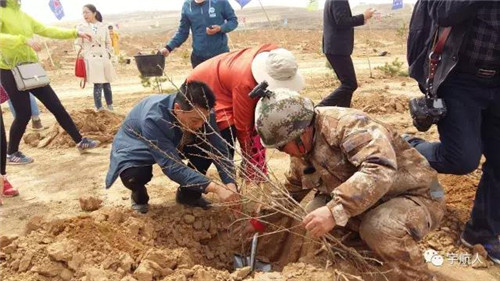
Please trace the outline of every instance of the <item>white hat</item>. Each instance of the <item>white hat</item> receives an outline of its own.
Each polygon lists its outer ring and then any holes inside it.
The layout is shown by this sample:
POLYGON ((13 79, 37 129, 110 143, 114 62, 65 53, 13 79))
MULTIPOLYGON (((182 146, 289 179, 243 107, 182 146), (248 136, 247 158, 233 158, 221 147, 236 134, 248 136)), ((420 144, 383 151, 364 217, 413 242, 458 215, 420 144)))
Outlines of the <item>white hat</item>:
POLYGON ((304 88, 305 82, 303 77, 298 70, 298 65, 294 56, 291 52, 283 48, 279 48, 271 51, 258 54, 253 60, 252 65, 252 73, 255 80, 259 83, 265 80, 269 85, 269 90, 280 88, 285 88, 299 92, 304 88))

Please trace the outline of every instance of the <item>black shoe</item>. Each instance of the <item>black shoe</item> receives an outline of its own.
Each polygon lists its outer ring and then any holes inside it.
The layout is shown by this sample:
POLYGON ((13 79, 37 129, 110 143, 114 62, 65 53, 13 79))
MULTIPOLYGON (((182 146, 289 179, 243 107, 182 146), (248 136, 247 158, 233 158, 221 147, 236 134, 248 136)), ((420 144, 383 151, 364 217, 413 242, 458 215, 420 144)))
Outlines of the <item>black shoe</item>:
POLYGON ((461 236, 461 241, 466 247, 473 248, 473 246, 477 244, 481 244, 487 252, 490 259, 497 264, 500 264, 500 239, 497 237, 493 237, 486 239, 481 237, 481 238, 475 235, 470 231, 465 230, 461 236))
POLYGON ((176 196, 176 201, 177 203, 193 207, 199 207, 205 210, 207 210, 211 208, 211 202, 207 200, 201 196, 195 199, 190 198, 186 198, 186 196, 182 194, 182 192, 178 190, 176 196))
POLYGON ((146 202, 146 204, 139 204, 135 202, 133 198, 131 198, 131 206, 133 210, 142 214, 146 214, 149 210, 149 206, 146 202))

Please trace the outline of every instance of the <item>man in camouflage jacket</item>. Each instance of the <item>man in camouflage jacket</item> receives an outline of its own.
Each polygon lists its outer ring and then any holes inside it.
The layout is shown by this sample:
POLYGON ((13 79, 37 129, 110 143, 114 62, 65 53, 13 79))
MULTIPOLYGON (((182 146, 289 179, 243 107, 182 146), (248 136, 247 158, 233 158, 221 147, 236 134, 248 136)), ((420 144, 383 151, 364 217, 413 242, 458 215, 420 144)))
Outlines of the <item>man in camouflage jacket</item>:
POLYGON ((437 179, 437 174, 422 156, 386 125, 373 119, 359 110, 334 107, 314 108, 312 101, 287 90, 281 89, 260 100, 256 110, 257 129, 265 146, 276 148, 292 156, 290 171, 288 172, 286 185, 292 194, 305 189, 316 189, 316 197, 306 207, 308 213, 303 222, 310 235, 320 237, 326 234, 336 226, 344 227, 349 222, 358 221, 359 225, 358 231, 362 240, 390 266, 399 280, 430 280, 434 277, 428 271, 423 257, 418 248, 417 242, 439 225, 444 213, 444 198, 443 191, 437 179))

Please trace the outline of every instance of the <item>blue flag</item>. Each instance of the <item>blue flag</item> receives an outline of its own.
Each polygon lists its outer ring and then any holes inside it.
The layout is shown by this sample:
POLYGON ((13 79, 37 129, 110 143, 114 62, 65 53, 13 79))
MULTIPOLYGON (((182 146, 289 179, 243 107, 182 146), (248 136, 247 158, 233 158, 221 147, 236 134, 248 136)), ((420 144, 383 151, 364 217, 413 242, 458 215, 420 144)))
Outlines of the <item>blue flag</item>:
POLYGON ((58 20, 61 20, 64 16, 64 11, 61 3, 60 0, 50 0, 49 2, 49 6, 52 11, 58 20))
POLYGON ((242 8, 250 2, 252 0, 235 0, 241 7, 242 8))
POLYGON ((393 0, 393 3, 392 10, 396 10, 404 8, 403 7, 403 0, 393 0))

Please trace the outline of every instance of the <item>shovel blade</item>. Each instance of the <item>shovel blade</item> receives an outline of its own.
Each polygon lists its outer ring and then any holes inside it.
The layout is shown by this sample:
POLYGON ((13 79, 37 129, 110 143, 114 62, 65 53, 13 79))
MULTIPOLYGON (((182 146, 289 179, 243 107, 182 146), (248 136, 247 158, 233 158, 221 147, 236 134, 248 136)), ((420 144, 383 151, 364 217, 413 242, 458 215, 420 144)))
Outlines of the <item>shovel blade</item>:
POLYGON ((272 268, 271 264, 259 261, 258 259, 255 264, 255 271, 262 272, 271 272, 272 268))
MULTIPOLYGON (((242 268, 245 267, 250 266, 251 261, 251 257, 250 256, 244 257, 240 255, 236 254, 233 258, 233 263, 234 269, 242 268)), ((271 264, 263 262, 256 260, 254 267, 255 267, 255 271, 264 272, 271 272, 272 268, 271 264)))
POLYGON ((242 268, 248 266, 249 266, 250 261, 250 257, 244 257, 240 255, 236 254, 233 258, 233 265, 234 269, 242 268))

